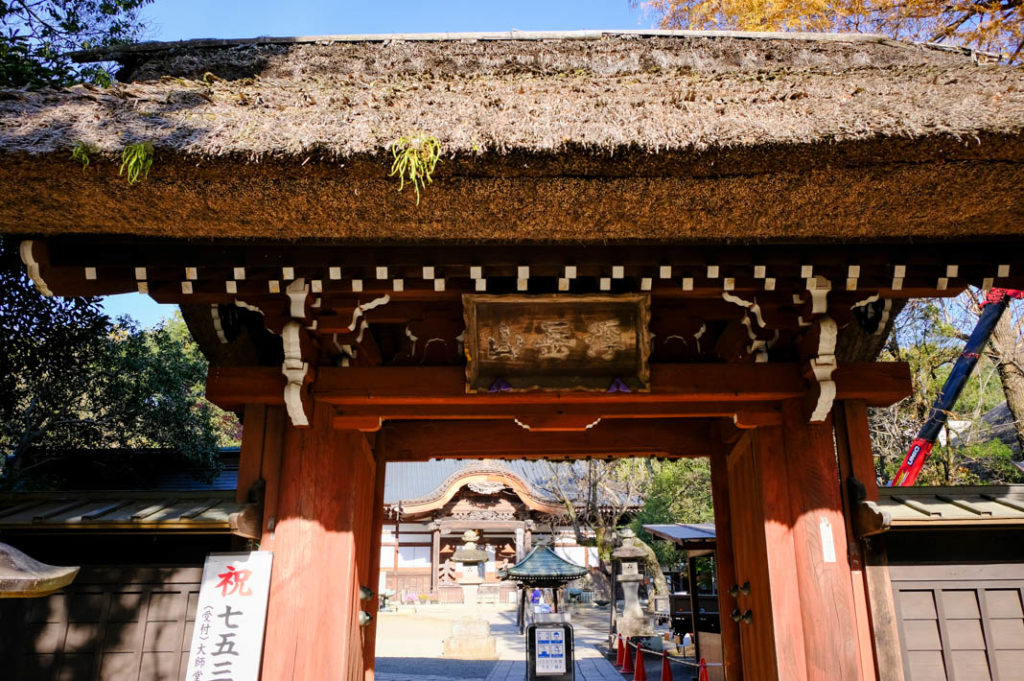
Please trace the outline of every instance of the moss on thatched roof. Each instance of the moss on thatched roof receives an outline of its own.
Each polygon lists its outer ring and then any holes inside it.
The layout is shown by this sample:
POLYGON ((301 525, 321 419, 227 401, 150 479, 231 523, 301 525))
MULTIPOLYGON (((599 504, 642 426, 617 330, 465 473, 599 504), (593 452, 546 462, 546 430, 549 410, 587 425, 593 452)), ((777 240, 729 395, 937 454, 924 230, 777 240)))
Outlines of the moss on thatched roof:
MULTIPOLYGON (((452 223, 514 191, 524 206, 550 193, 551 206, 610 200, 609 210, 635 191, 647 191, 655 204, 674 196, 698 211, 722 189, 734 237, 821 237, 820 216, 805 214, 790 222, 773 215, 762 226, 746 204, 776 185, 784 202, 795 189, 790 173, 801 172, 799 196, 819 182, 849 187, 870 197, 876 178, 864 168, 932 163, 906 186, 934 187, 951 181, 947 160, 962 162, 965 179, 986 183, 996 193, 1020 186, 1024 136, 1024 69, 979 65, 963 52, 897 43, 876 37, 826 36, 765 37, 654 32, 576 34, 542 39, 406 39, 390 37, 199 42, 164 45, 146 44, 91 56, 123 60, 125 82, 106 90, 80 86, 60 91, 0 91, 0 179, 17 184, 75 170, 67 157, 77 141, 113 161, 130 142, 152 142, 157 158, 149 187, 133 188, 141 197, 131 233, 178 236, 447 239, 460 230, 452 223), (444 156, 424 209, 410 209, 390 195, 388 146, 399 137, 421 133, 437 137, 444 156), (338 196, 279 215, 272 206, 246 220, 225 216, 194 184, 211 182, 210 173, 225 181, 216 191, 237 190, 245 211, 332 183, 359 198, 338 196), (156 200, 178 217, 173 229, 145 211, 156 200), (855 178, 806 176, 837 167, 854 168, 855 178), (728 188, 726 182, 766 174, 763 182, 728 188), (529 189, 508 186, 520 177, 529 189), (582 177, 602 182, 578 187, 582 177), (626 187, 635 180, 653 186, 626 187)), ((98 203, 88 212, 47 216, 56 190, 48 186, 0 201, 0 231, 115 231, 113 213, 132 197, 109 198, 117 161, 90 178, 60 178, 65 190, 98 203)), ((488 233, 458 232, 466 239, 703 239, 723 236, 722 226, 706 219, 645 227, 642 206, 633 206, 634 225, 602 226, 600 218, 562 234, 565 218, 503 227, 490 215, 488 233)), ((853 224, 835 227, 830 237, 872 238, 872 228, 853 224)), ((893 217, 877 215, 879 234, 899 235, 893 217)), ((978 209, 967 206, 963 230, 976 230, 978 209)), ((927 234, 932 215, 906 234, 927 234)))
POLYGON ((234 154, 251 157, 321 154, 334 158, 380 152, 400 136, 421 130, 440 139, 446 155, 515 150, 552 151, 570 146, 606 150, 634 147, 654 151, 850 140, 883 136, 972 135, 985 131, 1018 132, 1024 129, 1024 70, 977 66, 964 54, 875 40, 856 42, 728 38, 610 37, 598 40, 502 41, 394 41, 386 43, 246 44, 218 47, 178 47, 144 54, 125 70, 130 82, 102 92, 81 86, 60 92, 4 94, 0 143, 6 149, 38 153, 69 148, 78 139, 106 152, 119 152, 128 139, 199 156, 234 154))

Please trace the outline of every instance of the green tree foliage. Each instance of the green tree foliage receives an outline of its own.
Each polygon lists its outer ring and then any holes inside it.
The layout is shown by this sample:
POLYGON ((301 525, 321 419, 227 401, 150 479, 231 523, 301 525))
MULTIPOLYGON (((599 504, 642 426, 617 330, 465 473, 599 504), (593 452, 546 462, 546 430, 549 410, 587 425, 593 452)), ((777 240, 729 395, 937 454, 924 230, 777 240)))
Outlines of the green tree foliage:
POLYGON ((6 486, 37 486, 49 484, 40 474, 54 470, 53 461, 91 449, 124 448, 163 448, 177 451, 186 462, 206 468, 216 468, 218 447, 237 443, 238 429, 236 419, 203 400, 207 364, 180 318, 150 330, 140 330, 124 319, 112 322, 93 299, 43 298, 24 274, 13 248, 0 242, 0 283, 6 295, 0 302, 0 454, 0 465, 6 486))
MULTIPOLYGON (((558 500, 565 510, 564 521, 572 526, 577 544, 583 546, 594 546, 597 550, 601 570, 607 578, 611 576, 612 552, 622 543, 617 531, 627 525, 649 494, 654 475, 654 460, 643 458, 599 460, 592 459, 579 462, 548 463, 549 478, 541 486, 558 500)), ((655 592, 660 595, 668 594, 668 590, 656 552, 642 538, 638 545, 647 552, 646 562, 648 574, 652 577, 655 592)))
POLYGON ((642 528, 646 524, 699 523, 713 522, 714 517, 711 490, 710 467, 708 458, 652 462, 652 478, 643 508, 635 515, 632 526, 637 535, 651 546, 663 566, 670 566, 679 562, 683 556, 672 543, 655 538, 642 528))
MULTIPOLYGON (((881 359, 907 362, 911 369, 914 390, 911 396, 890 408, 873 410, 871 417, 872 439, 876 457, 876 470, 881 480, 887 482, 893 478, 913 438, 925 419, 962 349, 966 339, 977 320, 976 293, 969 292, 954 300, 922 299, 910 301, 897 320, 881 359)), ((1024 482, 1024 473, 1013 464, 1013 450, 992 436, 991 429, 982 419, 983 415, 1004 401, 1006 395, 999 373, 999 358, 989 347, 983 355, 950 414, 945 434, 946 444, 937 443, 918 480, 919 485, 1003 484, 1024 482)))
POLYGON ((143 31, 138 9, 152 0, 0 0, 0 87, 34 88, 66 86, 84 80, 107 86, 112 79, 102 66, 77 67, 67 54, 79 50, 135 42, 143 31))

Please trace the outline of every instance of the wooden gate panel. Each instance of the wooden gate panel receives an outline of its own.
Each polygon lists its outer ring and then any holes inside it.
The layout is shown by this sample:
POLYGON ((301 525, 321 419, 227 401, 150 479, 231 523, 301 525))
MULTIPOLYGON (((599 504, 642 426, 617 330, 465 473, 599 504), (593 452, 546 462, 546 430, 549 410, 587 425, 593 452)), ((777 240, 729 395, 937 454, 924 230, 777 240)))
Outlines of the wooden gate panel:
POLYGON ((13 678, 31 681, 180 681, 187 660, 202 568, 196 568, 146 569, 126 572, 120 569, 86 568, 66 591, 46 598, 23 601, 0 602, 0 634, 5 642, 0 648, 0 666, 13 672, 13 678))
MULTIPOLYGON (((739 627, 744 680, 779 679, 778 673, 766 552, 767 552, 763 511, 763 494, 760 488, 760 477, 752 438, 741 441, 728 459, 730 514, 736 582, 740 585, 750 582, 750 594, 741 596, 733 601, 733 608, 743 613, 748 609, 755 614, 750 624, 741 623, 739 627)), ((729 611, 722 610, 721 617, 730 617, 729 611)), ((730 585, 721 585, 720 588, 728 589, 730 585)))

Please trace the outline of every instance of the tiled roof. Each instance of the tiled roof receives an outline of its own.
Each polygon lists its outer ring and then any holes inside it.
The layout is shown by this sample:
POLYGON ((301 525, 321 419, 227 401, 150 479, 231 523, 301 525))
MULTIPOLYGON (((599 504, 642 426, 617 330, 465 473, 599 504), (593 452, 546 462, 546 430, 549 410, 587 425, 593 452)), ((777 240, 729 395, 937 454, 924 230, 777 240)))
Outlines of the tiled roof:
POLYGON ((715 523, 703 523, 701 524, 657 524, 643 525, 644 529, 659 538, 683 545, 692 542, 699 542, 716 541, 715 523))
POLYGON ((911 526, 944 524, 961 525, 1024 525, 1024 485, 1008 485, 1008 486, 883 488, 879 490, 878 509, 891 515, 891 526, 895 528, 911 526))
POLYGON ((564 559, 557 555, 546 545, 536 546, 524 559, 502 572, 504 578, 528 584, 550 582, 567 582, 581 577, 587 574, 587 569, 564 559))
POLYGON ((43 531, 76 529, 89 530, 150 532, 157 531, 207 533, 233 533, 247 535, 239 531, 240 517, 254 513, 252 505, 236 503, 233 492, 204 491, 200 492, 166 492, 137 491, 133 492, 61 492, 0 494, 0 531, 43 531))
POLYGON ((443 459, 423 462, 396 462, 387 464, 384 500, 386 505, 391 505, 428 496, 449 479, 464 469, 485 464, 489 467, 505 469, 533 487, 538 495, 552 501, 558 501, 540 489, 550 477, 550 472, 544 462, 538 461, 510 460, 465 460, 443 459))

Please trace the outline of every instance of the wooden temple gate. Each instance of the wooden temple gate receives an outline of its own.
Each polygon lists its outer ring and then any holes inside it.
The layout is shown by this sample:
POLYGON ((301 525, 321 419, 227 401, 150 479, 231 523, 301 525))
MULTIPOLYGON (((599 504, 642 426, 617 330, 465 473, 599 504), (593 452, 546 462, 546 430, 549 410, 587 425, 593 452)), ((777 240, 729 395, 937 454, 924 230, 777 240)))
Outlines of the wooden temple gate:
POLYGON ((261 546, 275 554, 262 677, 265 681, 369 678, 372 674, 375 625, 359 627, 359 586, 376 576, 387 462, 447 457, 707 456, 711 459, 722 587, 723 640, 729 680, 903 679, 886 570, 865 563, 852 528, 875 493, 866 408, 893 404, 911 391, 907 366, 874 361, 903 298, 954 295, 968 286, 1024 288, 1024 146, 1019 124, 1024 75, 975 63, 968 54, 859 36, 606 32, 515 34, 267 39, 118 47, 78 58, 121 61, 120 83, 108 91, 17 92, 2 98, 0 229, 18 239, 25 268, 43 293, 69 296, 140 292, 180 308, 210 363, 208 399, 245 417, 238 495, 263 504, 261 546), (481 367, 480 343, 462 296, 482 294, 521 305, 544 299, 563 310, 542 325, 545 339, 526 342, 526 326, 493 331, 491 354, 511 358, 522 348, 544 348, 534 371, 514 378, 481 367), (630 319, 637 364, 617 365, 617 322, 588 327, 582 305, 608 295, 640 300, 646 312, 630 319), (394 154, 433 140, 444 149, 434 182, 417 198, 387 174, 394 154), (157 154, 149 180, 129 187, 112 161, 129 141, 157 154), (567 372, 558 369, 573 332, 571 317, 601 345, 567 372), (86 173, 67 160, 71 147, 95 150, 86 173))
MULTIPOLYGON (((263 503, 262 547, 276 554, 262 668, 266 679, 358 678, 372 672, 375 626, 358 626, 359 610, 374 611, 374 603, 359 601, 359 585, 372 584, 378 569, 386 463, 444 458, 710 457, 721 570, 721 600, 722 623, 726 671, 729 679, 898 679, 898 654, 890 598, 868 599, 887 592, 884 571, 867 573, 851 526, 861 503, 876 492, 866 408, 889 405, 910 393, 909 370, 905 364, 838 360, 837 329, 856 347, 877 347, 890 299, 910 295, 950 293, 926 286, 945 265, 921 262, 906 285, 893 289, 891 266, 862 267, 857 289, 832 291, 822 283, 838 279, 827 248, 820 248, 816 279, 799 278, 806 263, 776 257, 772 266, 780 293, 765 292, 749 261, 772 250, 737 247, 717 258, 722 273, 688 289, 679 286, 680 271, 649 286, 642 276, 623 277, 618 290, 641 289, 650 306, 651 353, 646 387, 632 391, 610 380, 609 390, 469 390, 462 346, 472 343, 462 322, 462 294, 476 287, 472 262, 484 262, 494 302, 520 287, 519 270, 498 261, 510 251, 522 262, 534 257, 534 249, 447 249, 447 282, 444 292, 422 275, 423 261, 402 263, 411 254, 386 248, 372 250, 372 268, 343 265, 345 278, 330 278, 341 252, 282 245, 270 263, 264 247, 230 244, 193 249, 187 273, 169 244, 144 245, 120 252, 97 248, 87 238, 23 242, 22 255, 38 284, 63 295, 144 288, 157 300, 178 302, 212 362, 207 385, 208 399, 245 416, 238 498, 263 503)), ((587 308, 601 284, 599 274, 620 266, 562 252, 562 258, 575 257, 580 293, 551 294, 555 277, 537 278, 535 303, 587 308)), ((662 256, 641 248, 625 266, 626 272, 659 271, 662 256)), ((545 274, 566 267, 534 262, 530 271, 545 274)))

